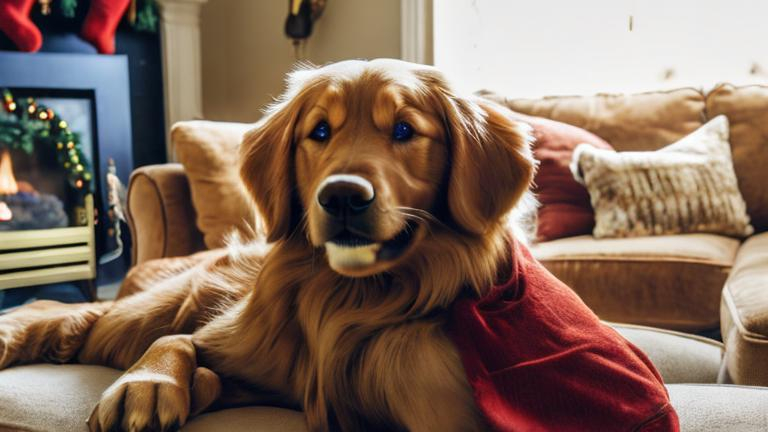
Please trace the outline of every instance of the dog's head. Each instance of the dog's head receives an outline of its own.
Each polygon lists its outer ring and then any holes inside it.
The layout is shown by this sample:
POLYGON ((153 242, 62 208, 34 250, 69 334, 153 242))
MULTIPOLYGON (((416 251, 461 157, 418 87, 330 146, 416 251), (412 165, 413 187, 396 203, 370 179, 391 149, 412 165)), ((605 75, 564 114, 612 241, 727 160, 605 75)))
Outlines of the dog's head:
POLYGON ((264 217, 269 242, 305 234, 314 248, 324 248, 330 268, 343 275, 353 277, 368 276, 393 269, 428 240, 432 229, 446 226, 465 235, 482 236, 500 224, 504 216, 528 188, 534 170, 526 128, 509 119, 501 107, 456 96, 441 74, 431 67, 384 59, 369 61, 346 61, 319 68, 298 70, 289 76, 287 91, 243 141, 241 175, 264 217))

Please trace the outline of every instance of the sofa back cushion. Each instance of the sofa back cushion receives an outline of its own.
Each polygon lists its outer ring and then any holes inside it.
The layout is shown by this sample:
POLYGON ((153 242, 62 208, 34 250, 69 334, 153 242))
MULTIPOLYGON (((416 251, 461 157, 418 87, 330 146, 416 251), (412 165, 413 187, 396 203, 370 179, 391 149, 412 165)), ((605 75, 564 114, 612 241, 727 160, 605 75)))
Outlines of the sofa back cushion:
POLYGON ((618 151, 653 151, 677 141, 702 126, 706 119, 704 112, 705 103, 704 96, 700 91, 689 87, 677 90, 626 95, 602 94, 590 96, 546 97, 542 99, 505 99, 505 105, 515 111, 530 115, 552 119, 586 129, 605 140, 618 151))
POLYGON ((706 97, 706 107, 708 116, 726 115, 730 122, 730 140, 735 168, 740 190, 746 202, 752 224, 757 231, 768 231, 768 86, 752 85, 754 86, 735 87, 726 83, 715 88, 706 97))
POLYGON ((191 197, 197 216, 196 224, 204 236, 204 242, 208 248, 216 248, 224 246, 227 235, 235 230, 245 239, 252 238, 256 221, 255 206, 251 203, 239 176, 239 164, 238 149, 243 136, 254 125, 241 123, 230 123, 206 121, 185 121, 174 124, 171 133, 173 148, 189 179, 191 197))

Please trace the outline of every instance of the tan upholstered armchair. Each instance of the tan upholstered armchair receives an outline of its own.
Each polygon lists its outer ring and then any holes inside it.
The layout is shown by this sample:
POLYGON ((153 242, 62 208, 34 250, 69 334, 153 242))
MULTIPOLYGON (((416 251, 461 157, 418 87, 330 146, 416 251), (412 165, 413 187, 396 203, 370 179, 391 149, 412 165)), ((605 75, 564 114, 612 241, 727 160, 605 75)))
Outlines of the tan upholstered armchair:
POLYGON ((132 260, 134 265, 153 259, 165 257, 184 256, 205 249, 202 233, 197 229, 195 222, 196 214, 191 199, 188 179, 181 164, 165 164, 142 167, 136 170, 132 175, 129 183, 127 200, 129 224, 133 241, 132 260))

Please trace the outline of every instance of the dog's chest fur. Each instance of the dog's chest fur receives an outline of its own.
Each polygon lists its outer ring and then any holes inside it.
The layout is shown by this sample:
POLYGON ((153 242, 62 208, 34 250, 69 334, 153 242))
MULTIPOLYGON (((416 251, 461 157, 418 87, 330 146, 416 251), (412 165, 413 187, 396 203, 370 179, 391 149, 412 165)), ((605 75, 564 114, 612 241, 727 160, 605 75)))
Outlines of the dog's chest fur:
POLYGON ((376 283, 341 278, 329 272, 319 272, 299 285, 280 290, 277 296, 248 296, 229 314, 239 320, 251 316, 251 322, 237 322, 219 327, 215 321, 197 340, 209 352, 222 352, 226 347, 231 353, 214 360, 225 373, 284 394, 305 410, 310 430, 432 430, 442 419, 449 430, 477 430, 477 412, 458 352, 443 330, 444 317, 439 313, 422 318, 409 313, 409 300, 415 294, 384 279, 376 283), (275 314, 293 318, 278 327, 273 327, 275 314), (246 313, 248 308, 260 310, 258 314, 246 313), (235 370, 235 364, 249 366, 235 370), (276 363, 277 358, 293 360, 276 363), (329 289, 327 284, 335 284, 335 289, 329 289), (269 298, 269 304, 259 304, 269 298), (231 346, 243 347, 240 351, 231 346))
POLYGON ((420 312, 418 298, 424 287, 397 281, 419 281, 418 277, 379 276, 368 279, 345 278, 340 276, 301 250, 278 245, 279 251, 273 249, 253 279, 241 281, 252 288, 246 296, 195 334, 194 340, 206 363, 225 376, 234 376, 270 391, 285 395, 287 402, 304 408, 311 430, 330 430, 335 424, 344 430, 376 430, 375 425, 390 430, 478 430, 478 412, 457 350, 443 330, 446 312, 443 308, 431 308, 428 313, 420 312))
POLYGON ((413 430, 414 422, 437 415, 453 415, 473 410, 471 393, 457 352, 443 330, 444 314, 438 313, 424 318, 410 312, 408 299, 415 298, 412 289, 400 286, 389 278, 380 278, 376 281, 347 279, 328 273, 305 283, 297 294, 297 319, 305 339, 307 354, 301 357, 307 362, 303 405, 307 415, 321 422, 324 416, 345 430, 393 430, 406 427, 413 430), (326 284, 334 284, 335 289, 329 290, 326 284))

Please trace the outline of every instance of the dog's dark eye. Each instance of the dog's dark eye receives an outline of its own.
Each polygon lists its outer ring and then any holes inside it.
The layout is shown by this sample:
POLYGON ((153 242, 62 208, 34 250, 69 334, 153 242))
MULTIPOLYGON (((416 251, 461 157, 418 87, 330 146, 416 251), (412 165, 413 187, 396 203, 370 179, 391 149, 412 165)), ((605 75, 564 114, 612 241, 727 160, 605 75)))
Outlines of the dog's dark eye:
POLYGON ((414 133, 413 127, 407 122, 400 121, 395 124, 393 130, 393 140, 403 142, 409 140, 413 137, 414 133))
POLYGON ((331 133, 331 128, 329 124, 323 119, 322 121, 318 122, 311 132, 309 138, 319 142, 324 142, 330 139, 331 133))

